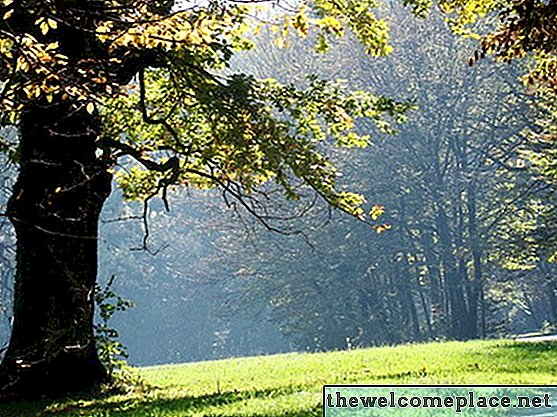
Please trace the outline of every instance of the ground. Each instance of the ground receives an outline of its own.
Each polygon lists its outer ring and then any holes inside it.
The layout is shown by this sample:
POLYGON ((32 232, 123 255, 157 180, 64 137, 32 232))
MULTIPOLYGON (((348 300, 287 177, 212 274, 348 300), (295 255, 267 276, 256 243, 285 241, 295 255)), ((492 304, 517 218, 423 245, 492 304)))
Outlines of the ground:
POLYGON ((363 383, 368 384, 534 384, 546 385, 557 384, 557 343, 550 341, 535 342, 513 341, 474 341, 419 344, 314 354, 290 354, 142 368, 139 372, 150 387, 131 394, 107 396, 100 399, 85 399, 51 403, 18 403, 0 406, 0 417, 54 416, 61 417, 173 417, 196 416, 245 416, 294 417, 321 416, 321 394, 323 384, 363 383))

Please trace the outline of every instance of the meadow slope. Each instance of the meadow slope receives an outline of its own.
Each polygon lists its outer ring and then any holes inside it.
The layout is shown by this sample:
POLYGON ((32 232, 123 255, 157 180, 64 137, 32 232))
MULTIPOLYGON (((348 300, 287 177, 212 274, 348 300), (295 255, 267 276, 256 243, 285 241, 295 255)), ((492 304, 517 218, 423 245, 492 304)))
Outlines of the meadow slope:
POLYGON ((376 384, 557 384, 557 342, 530 343, 511 341, 472 341, 419 344, 313 354, 289 354, 143 368, 139 370, 148 388, 129 394, 108 396, 100 399, 84 399, 53 403, 16 403, 0 406, 0 417, 52 416, 65 417, 87 416, 96 417, 172 417, 195 416, 238 416, 301 417, 321 415, 321 392, 323 384, 359 383, 376 384))

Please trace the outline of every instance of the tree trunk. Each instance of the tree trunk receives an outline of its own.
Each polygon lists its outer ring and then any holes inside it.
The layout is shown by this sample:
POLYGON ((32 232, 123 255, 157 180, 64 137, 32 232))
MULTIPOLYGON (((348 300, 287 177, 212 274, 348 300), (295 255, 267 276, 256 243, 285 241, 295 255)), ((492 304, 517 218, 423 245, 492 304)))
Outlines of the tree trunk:
POLYGON ((453 242, 447 216, 441 204, 438 203, 436 219, 439 239, 441 256, 443 267, 443 272, 449 305, 449 317, 451 325, 449 336, 454 339, 461 340, 466 340, 471 338, 470 332, 467 321, 468 319, 464 293, 463 280, 457 265, 457 261, 453 252, 453 242))
POLYGON ((455 254, 455 238, 450 226, 449 219, 444 206, 444 184, 439 162, 436 158, 434 161, 434 172, 432 192, 432 196, 435 202, 435 218, 436 232, 438 237, 439 251, 442 268, 442 274, 445 293, 445 300, 446 306, 444 307, 450 327, 448 330, 448 336, 453 339, 462 340, 470 338, 466 329, 467 313, 464 290, 465 284, 465 278, 461 274, 462 270, 458 268, 458 263, 455 254))
POLYGON ((73 109, 66 102, 50 105, 35 105, 25 109, 20 126, 20 172, 8 205, 8 215, 16 230, 17 246, 13 329, 8 349, 0 367, 0 388, 5 396, 33 397, 54 396, 89 390, 107 379, 107 374, 98 357, 93 333, 94 295, 97 271, 97 241, 99 216, 104 202, 110 193, 111 177, 101 160, 96 155, 96 142, 99 130, 99 119, 82 110, 73 109))

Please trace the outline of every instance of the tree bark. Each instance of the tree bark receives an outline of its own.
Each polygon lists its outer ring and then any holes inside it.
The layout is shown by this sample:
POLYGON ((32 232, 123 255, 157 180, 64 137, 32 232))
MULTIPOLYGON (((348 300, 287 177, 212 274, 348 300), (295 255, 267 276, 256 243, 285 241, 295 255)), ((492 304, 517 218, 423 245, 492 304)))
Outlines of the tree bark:
POLYGON ((20 127, 20 172, 8 205, 8 215, 15 228, 17 244, 13 330, 8 349, 0 367, 0 388, 4 397, 32 397, 55 396, 89 390, 107 380, 107 374, 98 357, 93 332, 94 296, 97 271, 97 249, 98 221, 103 204, 110 193, 111 177, 102 161, 96 155, 96 142, 99 130, 99 119, 83 110, 77 110, 68 103, 29 106, 22 115, 20 127))
POLYGON ((440 250, 440 257, 444 284, 444 288, 446 293, 445 298, 448 302, 445 310, 448 314, 448 319, 450 323, 450 328, 448 334, 452 339, 461 340, 466 340, 476 337, 476 318, 473 318, 474 322, 472 325, 469 321, 465 290, 467 278, 462 268, 459 268, 459 263, 456 258, 455 253, 455 242, 457 247, 460 242, 456 242, 449 223, 449 219, 443 204, 442 191, 444 187, 439 161, 435 159, 434 164, 434 185, 432 189, 433 196, 436 202, 435 213, 436 232, 439 240, 440 250))
POLYGON ((477 222, 477 212, 476 185, 474 180, 470 180, 467 189, 468 234, 468 245, 472 256, 474 276, 473 274, 473 280, 469 280, 467 292, 468 312, 469 321, 468 322, 468 337, 473 338, 478 337, 478 314, 480 307, 483 302, 483 269, 482 260, 483 256, 481 244, 481 237, 477 222))

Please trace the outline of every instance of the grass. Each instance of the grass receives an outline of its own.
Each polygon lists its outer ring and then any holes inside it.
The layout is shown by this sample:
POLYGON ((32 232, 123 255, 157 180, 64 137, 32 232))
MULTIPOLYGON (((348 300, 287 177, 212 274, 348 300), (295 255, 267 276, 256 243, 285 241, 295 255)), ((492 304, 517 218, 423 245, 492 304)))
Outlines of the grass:
POLYGON ((371 384, 405 384, 409 383, 430 384, 557 384, 557 343, 530 343, 507 341, 473 341, 420 344, 314 354, 290 354, 142 368, 141 375, 150 386, 148 390, 127 395, 116 395, 94 400, 74 400, 57 403, 17 403, 0 406, 0 417, 54 416, 65 417, 87 416, 94 417, 171 417, 194 416, 238 416, 301 417, 321 415, 321 391, 324 384, 360 383, 371 384))

